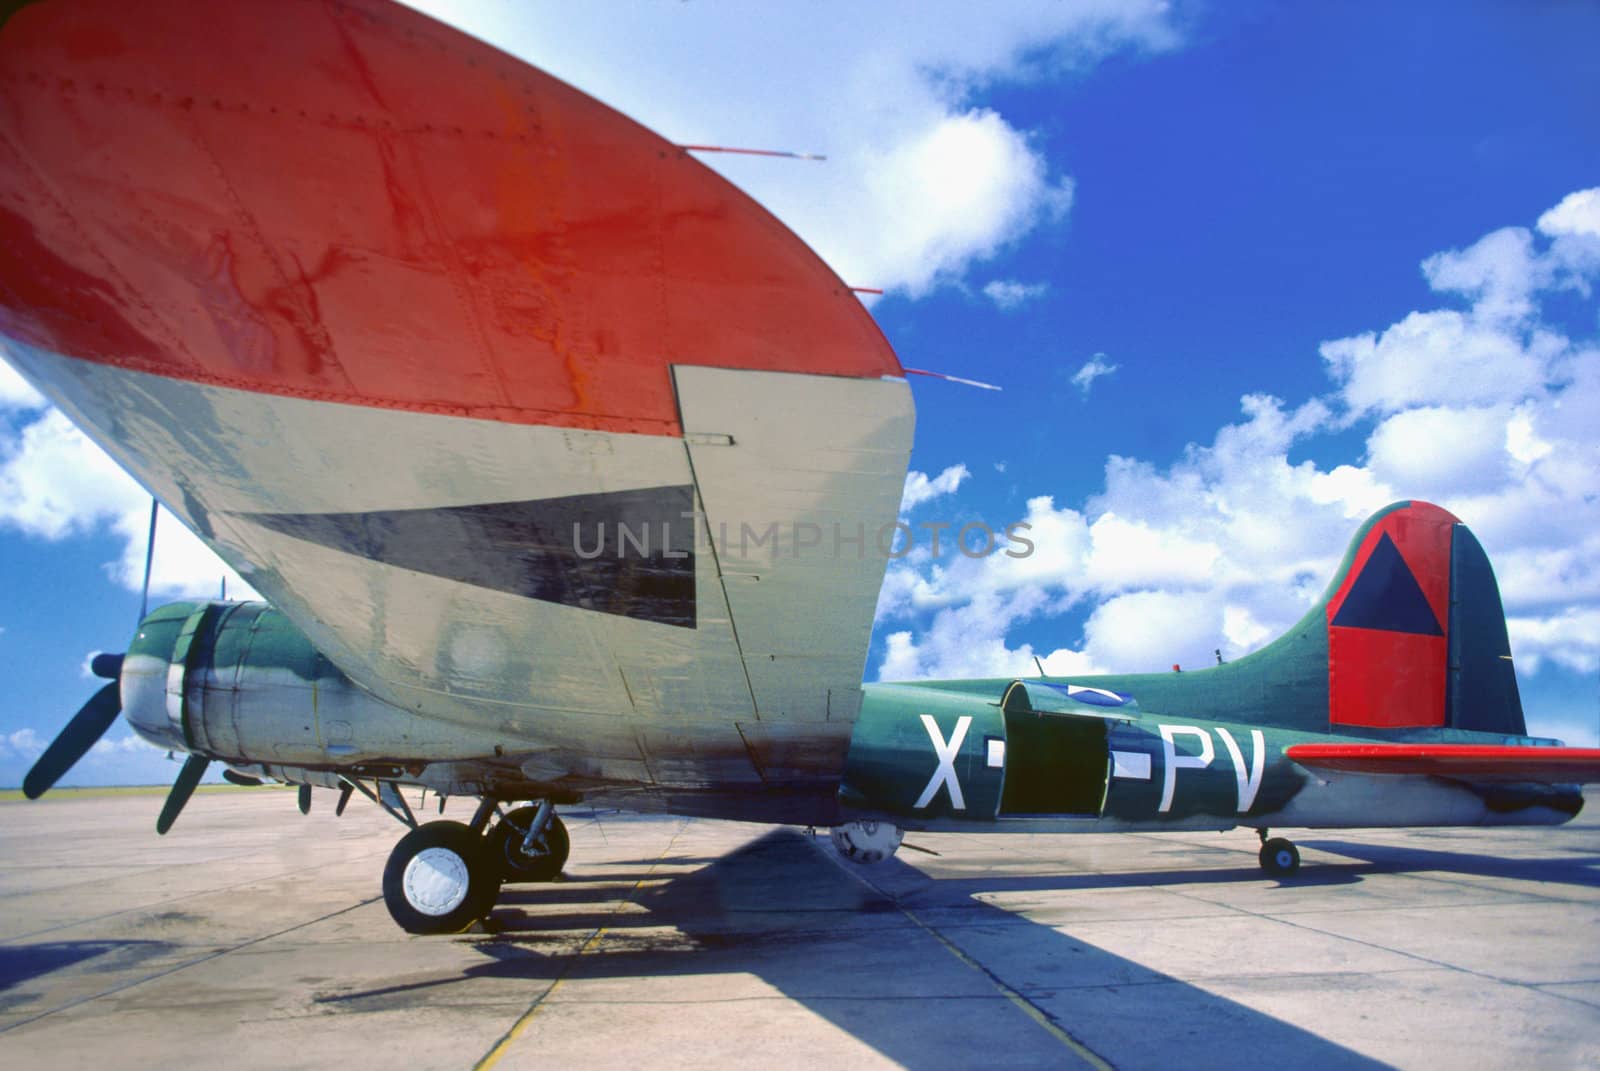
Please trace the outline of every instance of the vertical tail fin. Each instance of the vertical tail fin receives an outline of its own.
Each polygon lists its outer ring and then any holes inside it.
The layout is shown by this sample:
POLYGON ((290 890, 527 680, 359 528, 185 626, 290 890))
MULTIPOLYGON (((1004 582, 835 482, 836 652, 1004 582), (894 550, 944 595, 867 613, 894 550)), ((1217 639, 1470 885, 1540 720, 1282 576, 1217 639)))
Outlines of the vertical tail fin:
POLYGON ((1457 517, 1430 503, 1414 501, 1391 505, 1371 519, 1356 536, 1344 568, 1331 586, 1324 611, 1328 636, 1329 724, 1335 726, 1374 728, 1446 727, 1523 735, 1525 727, 1497 585, 1481 545, 1457 517))
POLYGON ((1183 712, 1191 717, 1240 720, 1309 731, 1446 728, 1525 736, 1525 726, 1497 584, 1483 549, 1465 525, 1447 511, 1422 501, 1404 501, 1387 506, 1368 519, 1356 534, 1323 599, 1281 637, 1260 650, 1227 664, 1179 674, 1118 675, 1091 679, 1094 684, 1135 695, 1145 710, 1183 712))
POLYGON ((1526 735, 1526 726, 1511 655, 1505 619, 1497 583, 1486 554, 1468 527, 1456 524, 1451 560, 1451 613, 1449 625, 1449 674, 1447 678, 1446 704, 1448 725, 1460 729, 1526 735))

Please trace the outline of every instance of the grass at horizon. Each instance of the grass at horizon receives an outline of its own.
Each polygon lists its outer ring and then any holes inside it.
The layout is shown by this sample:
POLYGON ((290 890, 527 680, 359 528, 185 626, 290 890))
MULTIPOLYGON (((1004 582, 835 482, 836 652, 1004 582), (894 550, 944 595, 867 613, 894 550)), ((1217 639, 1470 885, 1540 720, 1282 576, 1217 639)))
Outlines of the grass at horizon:
MULTIPOLYGON (((121 796, 164 795, 172 789, 170 784, 111 786, 54 787, 37 801, 27 801, 20 788, 0 789, 0 802, 45 802, 55 800, 84 799, 121 796)), ((197 785, 196 793, 254 791, 258 787, 281 789, 291 789, 295 787, 287 785, 239 786, 225 783, 213 784, 197 785)))

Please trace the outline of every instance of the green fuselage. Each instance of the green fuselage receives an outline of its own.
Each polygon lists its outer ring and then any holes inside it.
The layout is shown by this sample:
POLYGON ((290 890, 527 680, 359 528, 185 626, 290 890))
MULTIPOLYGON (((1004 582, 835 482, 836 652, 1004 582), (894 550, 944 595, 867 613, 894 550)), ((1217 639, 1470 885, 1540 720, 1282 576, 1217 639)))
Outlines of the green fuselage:
MULTIPOLYGON (((839 797, 848 815, 886 820, 908 829, 1102 831, 1287 826, 1300 827, 1558 823, 1575 814, 1576 789, 1561 786, 1518 792, 1431 777, 1346 774, 1309 770, 1284 755, 1292 744, 1372 741, 1376 733, 1344 734, 1286 726, 1297 711, 1238 710, 1239 721, 1204 716, 1215 682, 1197 673, 1074 679, 1097 695, 1138 693, 1139 700, 1112 707, 1050 698, 1064 693, 1065 682, 999 680, 867 685, 839 797), (1141 710, 1144 695, 1176 704, 1171 714, 1141 710)), ((1408 732, 1407 739, 1462 743, 1532 743, 1526 738, 1443 729, 1408 732)))

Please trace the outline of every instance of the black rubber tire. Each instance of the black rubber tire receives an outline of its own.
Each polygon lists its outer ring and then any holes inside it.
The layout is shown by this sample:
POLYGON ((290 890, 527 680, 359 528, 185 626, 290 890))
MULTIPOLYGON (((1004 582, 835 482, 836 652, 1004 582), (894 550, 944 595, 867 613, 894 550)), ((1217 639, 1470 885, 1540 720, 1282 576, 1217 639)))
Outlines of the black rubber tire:
POLYGON ((1283 838, 1271 838, 1262 844, 1259 854, 1260 866, 1268 875, 1281 878, 1291 876, 1299 870, 1300 858, 1297 848, 1290 840, 1283 838))
POLYGON ((570 854, 570 843, 567 830, 559 815, 552 814, 545 832, 547 852, 530 856, 522 851, 522 841, 537 812, 537 807, 528 806, 513 810, 494 826, 486 838, 488 855, 500 865, 502 880, 507 883, 550 882, 560 874, 570 854))
POLYGON ((382 884, 385 903, 394 921, 409 934, 442 934, 461 933, 493 909, 500 888, 499 870, 487 853, 482 838, 469 827, 459 822, 441 820, 427 823, 411 831, 397 843, 386 864, 382 884), (440 849, 454 854, 465 868, 467 879, 466 895, 452 909, 439 913, 431 913, 412 903, 407 895, 405 879, 407 868, 418 855, 430 849, 440 849))

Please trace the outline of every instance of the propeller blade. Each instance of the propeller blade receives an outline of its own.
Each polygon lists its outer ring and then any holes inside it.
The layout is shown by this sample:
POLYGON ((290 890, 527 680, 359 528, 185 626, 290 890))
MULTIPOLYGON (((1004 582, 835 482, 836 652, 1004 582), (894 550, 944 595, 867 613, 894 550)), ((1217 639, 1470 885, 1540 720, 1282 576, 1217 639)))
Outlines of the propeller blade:
POLYGON ((152 496, 149 530, 147 540, 147 549, 143 583, 139 624, 142 624, 148 613, 149 591, 153 564, 154 542, 156 534, 159 502, 152 496))
POLYGON ((312 786, 308 784, 301 784, 298 789, 298 807, 301 814, 304 815, 309 814, 311 804, 312 790, 312 786))
POLYGON ((120 712, 119 684, 114 681, 105 685, 87 701, 30 769, 23 781, 24 795, 35 800, 51 787, 87 753, 109 728, 120 712))
POLYGON ((354 791, 354 787, 346 781, 342 787, 339 799, 335 809, 336 816, 342 816, 351 797, 354 791))
POLYGON ((93 675, 103 679, 115 681, 119 679, 125 657, 124 654, 103 652, 95 655, 91 660, 90 668, 93 675))
POLYGON ((190 755, 184 764, 170 792, 157 822, 157 833, 163 835, 168 832, 186 804, 210 763, 209 759, 200 755, 190 755))
POLYGON ((224 769, 222 775, 225 780, 233 784, 245 787, 260 787, 264 782, 259 778, 240 773, 232 769, 224 769))

